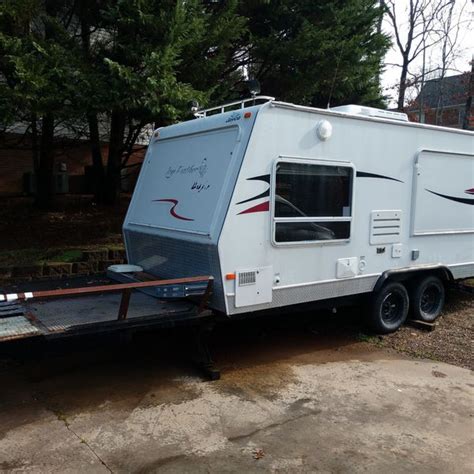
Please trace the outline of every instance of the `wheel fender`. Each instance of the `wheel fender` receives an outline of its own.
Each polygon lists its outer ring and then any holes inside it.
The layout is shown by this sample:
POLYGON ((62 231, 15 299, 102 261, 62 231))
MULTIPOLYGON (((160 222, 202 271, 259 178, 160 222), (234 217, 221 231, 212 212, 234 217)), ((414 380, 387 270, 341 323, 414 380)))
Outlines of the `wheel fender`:
POLYGON ((388 280, 402 281, 409 277, 413 276, 414 274, 429 273, 433 274, 434 273, 440 274, 448 281, 452 281, 453 277, 451 272, 445 265, 438 264, 434 265, 426 265, 414 267, 409 267, 387 270, 380 275, 373 289, 373 292, 378 292, 386 282, 388 280))

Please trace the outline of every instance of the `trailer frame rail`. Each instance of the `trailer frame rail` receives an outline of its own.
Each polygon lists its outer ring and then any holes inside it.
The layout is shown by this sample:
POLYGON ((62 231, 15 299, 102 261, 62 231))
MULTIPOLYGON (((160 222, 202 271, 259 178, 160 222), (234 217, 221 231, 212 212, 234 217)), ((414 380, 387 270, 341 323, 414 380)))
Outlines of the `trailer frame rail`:
POLYGON ((11 293, 0 294, 0 302, 6 302, 10 303, 20 301, 25 301, 33 299, 61 297, 85 295, 99 293, 121 292, 122 294, 117 317, 117 320, 123 320, 127 318, 130 299, 132 290, 167 285, 180 284, 207 281, 207 286, 198 308, 198 313, 202 312, 205 308, 212 290, 213 280, 213 276, 197 276, 175 279, 142 281, 136 282, 73 288, 27 292, 11 293))
POLYGON ((151 276, 145 281, 141 280, 122 283, 115 283, 57 289, 33 291, 23 291, 15 293, 0 292, 0 342, 37 336, 51 337, 85 332, 92 333, 129 327, 141 327, 179 324, 187 320, 191 322, 208 318, 211 313, 207 306, 213 289, 213 277, 208 275, 170 279, 157 279, 151 276), (164 300, 157 295, 143 292, 144 290, 169 285, 185 285, 198 282, 203 284, 201 293, 188 298, 177 298, 175 303, 169 299, 164 300), (128 319, 131 296, 133 292, 137 292, 138 304, 134 306, 133 314, 128 319), (84 304, 96 314, 91 314, 87 311, 75 314, 80 306, 83 310, 84 304), (60 314, 55 315, 54 305, 61 305, 60 314), (77 303, 64 303, 68 298, 73 298, 77 303), (121 293, 120 298, 113 298, 112 293, 121 293), (90 297, 95 295, 99 298, 92 301, 90 297), (137 311, 144 302, 144 307, 137 311), (98 315, 102 311, 102 316, 98 315))

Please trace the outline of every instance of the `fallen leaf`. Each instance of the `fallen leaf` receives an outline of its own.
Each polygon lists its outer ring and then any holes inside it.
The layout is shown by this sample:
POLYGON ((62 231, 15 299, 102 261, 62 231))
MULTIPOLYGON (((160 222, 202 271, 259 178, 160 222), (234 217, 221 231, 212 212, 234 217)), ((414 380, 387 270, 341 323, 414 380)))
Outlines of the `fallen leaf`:
POLYGON ((253 455, 254 459, 258 460, 264 457, 265 455, 263 449, 259 448, 260 449, 256 449, 253 451, 253 455))

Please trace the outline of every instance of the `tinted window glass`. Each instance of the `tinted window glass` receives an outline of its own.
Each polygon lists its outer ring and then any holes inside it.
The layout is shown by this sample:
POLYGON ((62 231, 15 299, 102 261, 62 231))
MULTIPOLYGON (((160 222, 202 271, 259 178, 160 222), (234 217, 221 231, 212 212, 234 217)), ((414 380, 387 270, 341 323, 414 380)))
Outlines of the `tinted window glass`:
POLYGON ((277 168, 276 177, 275 208, 275 217, 347 217, 351 215, 350 208, 352 169, 347 167, 317 165, 293 163, 280 163, 277 168))
POLYGON ((292 242, 330 240, 347 239, 350 235, 350 221, 344 222, 309 222, 276 223, 275 236, 275 242, 292 242))

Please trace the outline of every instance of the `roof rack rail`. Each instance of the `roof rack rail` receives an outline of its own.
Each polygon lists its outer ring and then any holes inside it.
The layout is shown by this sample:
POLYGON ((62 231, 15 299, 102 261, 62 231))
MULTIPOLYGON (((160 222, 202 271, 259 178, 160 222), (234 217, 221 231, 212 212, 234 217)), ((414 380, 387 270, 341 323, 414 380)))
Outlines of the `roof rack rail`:
POLYGON ((222 105, 199 110, 193 114, 197 118, 202 118, 206 117, 210 112, 225 113, 228 108, 237 106, 242 109, 245 108, 245 104, 251 102, 254 106, 256 101, 260 101, 269 102, 275 100, 275 98, 270 96, 266 96, 262 95, 263 96, 257 96, 237 101, 228 103, 222 105))

